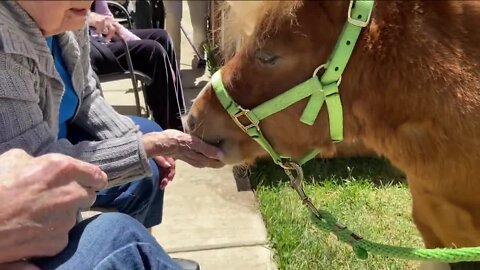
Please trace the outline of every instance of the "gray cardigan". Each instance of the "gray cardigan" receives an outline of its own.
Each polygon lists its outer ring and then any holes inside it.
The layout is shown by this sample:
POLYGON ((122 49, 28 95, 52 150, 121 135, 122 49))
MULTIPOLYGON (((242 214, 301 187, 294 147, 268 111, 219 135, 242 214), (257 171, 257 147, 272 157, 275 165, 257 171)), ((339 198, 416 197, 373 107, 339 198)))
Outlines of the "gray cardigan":
POLYGON ((53 58, 40 29, 27 13, 14 1, 0 1, 0 154, 12 148, 20 148, 34 156, 50 153, 60 153, 98 165, 107 173, 111 186, 120 184, 149 175, 151 172, 141 138, 142 134, 129 118, 119 115, 106 103, 97 87, 90 64, 88 32, 86 26, 82 31, 64 33, 59 37, 63 58, 72 78, 72 83, 80 101, 72 123, 89 132, 98 141, 85 141, 73 146, 67 139, 57 139, 58 128, 59 108, 64 88, 63 83, 55 68, 53 58))

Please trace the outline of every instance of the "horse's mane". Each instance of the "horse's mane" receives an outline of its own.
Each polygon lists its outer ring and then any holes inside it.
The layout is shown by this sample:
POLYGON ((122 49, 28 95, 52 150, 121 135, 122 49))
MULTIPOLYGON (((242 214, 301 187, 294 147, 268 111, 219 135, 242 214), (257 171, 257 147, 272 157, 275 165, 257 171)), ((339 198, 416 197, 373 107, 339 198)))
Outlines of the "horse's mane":
POLYGON ((303 1, 275 1, 266 0, 262 1, 224 1, 220 6, 219 11, 223 16, 223 24, 219 30, 223 39, 222 49, 222 53, 227 60, 230 56, 234 54, 236 49, 244 37, 253 35, 257 24, 262 23, 261 28, 256 31, 254 37, 257 42, 261 42, 267 32, 274 30, 282 23, 288 20, 293 24, 295 21, 295 11, 302 5, 303 1))

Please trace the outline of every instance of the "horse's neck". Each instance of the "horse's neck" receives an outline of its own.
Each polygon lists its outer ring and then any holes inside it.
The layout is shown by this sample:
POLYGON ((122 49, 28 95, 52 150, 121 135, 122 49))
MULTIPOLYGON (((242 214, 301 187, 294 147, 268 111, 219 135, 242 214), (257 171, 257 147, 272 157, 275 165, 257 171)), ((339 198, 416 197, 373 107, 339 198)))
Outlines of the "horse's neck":
POLYGON ((470 99, 477 98, 479 91, 472 91, 480 85, 480 74, 476 66, 480 61, 480 54, 475 46, 480 40, 480 31, 474 27, 478 21, 476 13, 480 13, 479 4, 473 3, 436 1, 422 2, 402 1, 398 2, 384 1, 377 1, 374 11, 371 24, 365 29, 356 51, 351 60, 348 75, 352 78, 344 78, 344 102, 347 117, 346 121, 355 126, 354 130, 371 130, 377 127, 384 130, 386 128, 397 129, 406 123, 428 124, 431 119, 447 116, 456 110, 459 103, 458 94, 471 95, 470 99))

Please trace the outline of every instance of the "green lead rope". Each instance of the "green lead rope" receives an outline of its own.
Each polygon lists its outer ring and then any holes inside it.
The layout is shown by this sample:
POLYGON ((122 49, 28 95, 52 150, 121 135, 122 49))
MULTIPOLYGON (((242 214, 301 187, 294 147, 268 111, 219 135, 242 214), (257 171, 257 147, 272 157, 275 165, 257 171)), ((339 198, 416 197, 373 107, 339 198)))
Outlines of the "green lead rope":
POLYGON ((395 258, 410 260, 433 261, 448 263, 480 261, 480 247, 452 248, 422 249, 415 248, 401 247, 382 244, 363 239, 345 227, 342 228, 337 226, 339 224, 333 215, 323 210, 318 210, 321 216, 319 217, 312 213, 312 219, 317 227, 326 232, 330 232, 337 236, 338 240, 346 243, 352 246, 353 250, 358 258, 363 259, 368 259, 368 253, 395 258))
POLYGON ((303 183, 304 177, 303 170, 299 164, 290 161, 284 170, 290 180, 290 184, 299 196, 302 202, 312 215, 313 222, 317 227, 326 232, 332 233, 341 241, 350 245, 358 258, 363 259, 368 259, 368 253, 395 258, 410 260, 426 260, 447 263, 465 262, 480 261, 480 247, 450 248, 423 249, 403 247, 381 244, 364 239, 360 236, 350 230, 336 219, 333 215, 326 211, 316 208, 306 193, 303 188, 303 183))

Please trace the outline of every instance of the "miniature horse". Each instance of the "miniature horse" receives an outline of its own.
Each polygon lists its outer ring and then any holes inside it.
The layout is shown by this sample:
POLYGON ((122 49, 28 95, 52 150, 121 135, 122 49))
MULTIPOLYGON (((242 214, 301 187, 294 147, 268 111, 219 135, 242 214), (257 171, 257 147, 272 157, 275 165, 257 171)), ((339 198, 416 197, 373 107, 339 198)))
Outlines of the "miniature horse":
MULTIPOLYGON (((362 30, 339 87, 343 105, 345 142, 362 141, 368 148, 385 157, 406 173, 413 200, 412 216, 427 248, 480 246, 480 49, 480 1, 375 1, 370 24, 362 30)), ((244 108, 252 108, 274 97, 311 77, 314 69, 326 62, 346 21, 348 1, 332 1, 276 2, 266 1, 255 5, 232 5, 227 16, 235 16, 251 23, 239 26, 246 31, 243 45, 222 69, 222 80, 233 99, 244 108)), ((210 85, 207 85, 196 98, 187 119, 191 132, 223 149, 228 163, 250 161, 267 154, 235 124, 220 104, 210 85)), ((313 147, 327 153, 334 149, 328 133, 328 119, 325 105, 313 126, 300 123, 299 118, 307 103, 305 99, 263 120, 260 125, 264 134, 278 152, 297 158, 313 147)))

